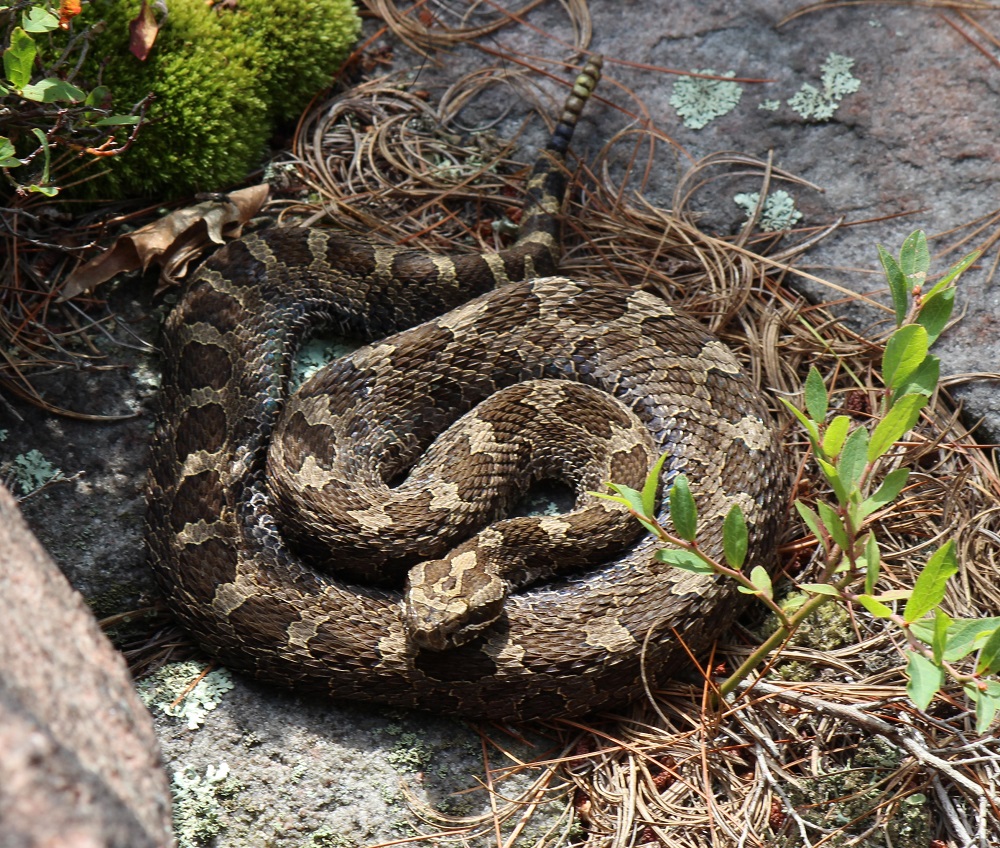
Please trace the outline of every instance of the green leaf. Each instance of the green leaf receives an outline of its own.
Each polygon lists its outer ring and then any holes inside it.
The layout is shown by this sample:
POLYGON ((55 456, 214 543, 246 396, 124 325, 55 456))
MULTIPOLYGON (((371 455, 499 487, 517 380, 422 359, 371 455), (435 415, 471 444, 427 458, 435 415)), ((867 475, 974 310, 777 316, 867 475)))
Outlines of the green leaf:
POLYGON ((822 522, 833 541, 843 550, 848 550, 848 537, 842 521, 840 517, 832 507, 824 501, 819 501, 817 505, 822 522))
POLYGON ((827 583, 823 583, 811 584, 800 584, 799 588, 803 590, 816 594, 820 594, 835 597, 840 597, 840 593, 838 589, 832 585, 827 583))
POLYGON ((863 558, 865 573, 865 592, 870 595, 873 592, 880 573, 880 551, 874 533, 869 533, 866 540, 863 558))
POLYGON ((912 702, 921 710, 925 710, 939 690, 944 681, 944 671, 921 654, 911 651, 907 651, 908 660, 906 672, 909 679, 907 691, 912 702))
POLYGON ((912 589, 894 589, 892 590, 887 590, 874 596, 876 599, 884 602, 900 600, 908 600, 912 593, 912 589))
POLYGON ((849 416, 843 415, 837 415, 830 423, 827 427, 822 442, 822 448, 827 458, 835 457, 840 451, 843 446, 851 420, 849 416))
POLYGON ((927 398, 919 394, 907 394, 897 400, 881 422, 876 427, 868 444, 868 461, 873 462, 883 455, 915 425, 921 411, 927 402, 927 398))
MULTIPOLYGON (((949 625, 944 658, 945 662, 957 662, 970 654, 1000 627, 1000 616, 982 619, 956 619, 949 625)), ((915 637, 928 644, 933 645, 934 633, 934 622, 927 619, 914 622, 910 625, 911 632, 915 637)))
POLYGON ((992 723, 998 708, 1000 708, 1000 683, 992 680, 986 681, 979 680, 965 683, 963 687, 966 694, 976 705, 976 731, 981 734, 985 733, 992 723))
POLYGON ((780 608, 788 615, 792 615, 796 612, 809 600, 809 596, 802 592, 796 592, 787 595, 780 601, 780 608))
POLYGON ((823 459, 817 456, 817 463, 833 489, 839 503, 846 504, 849 500, 849 492, 835 466, 823 459))
POLYGON ((89 91, 86 96, 85 105, 99 108, 97 109, 88 109, 85 113, 86 119, 93 122, 93 126, 131 126, 140 123, 140 117, 136 115, 112 115, 101 117, 101 111, 109 106, 112 100, 110 89, 106 86, 100 85, 89 91))
POLYGON ((3 53, 3 59, 5 74, 8 79, 16 89, 22 89, 30 80, 33 65, 37 50, 34 40, 21 27, 15 27, 11 33, 9 46, 3 53))
POLYGON ((930 257, 925 233, 921 230, 917 230, 905 239, 900 252, 900 267, 907 278, 911 288, 918 285, 922 286, 925 281, 930 263, 930 257))
POLYGON ((944 656, 948 638, 948 633, 952 623, 952 618, 939 608, 935 608, 934 613, 933 635, 931 643, 935 664, 940 666, 944 660, 944 656))
POLYGON ((997 628, 987 639, 980 650, 979 656, 977 660, 976 671, 977 675, 987 675, 996 674, 1000 669, 1000 628, 997 628))
POLYGON ((880 259, 887 281, 893 302, 897 327, 901 326, 907 314, 908 298, 908 289, 905 276, 895 259, 879 244, 877 247, 880 259))
POLYGON ((727 563, 731 568, 740 569, 745 561, 748 547, 748 535, 746 522, 742 511, 738 503, 734 503, 726 516, 723 527, 723 541, 724 553, 727 563))
POLYGON ((852 491, 856 488, 867 466, 867 450, 869 438, 867 428, 859 427, 851 433, 844 445, 836 468, 845 485, 852 491))
POLYGON ((882 360, 882 376, 885 383, 890 389, 898 389, 920 365, 926 356, 929 348, 928 331, 920 324, 908 324, 896 330, 889 339, 882 360))
POLYGON ((713 574, 715 570, 699 556, 690 551, 675 549, 661 549, 656 552, 656 558, 660 561, 686 571, 698 574, 713 574))
POLYGON ((980 683, 985 685, 985 693, 992 697, 1000 697, 1000 681, 994 680, 981 680, 980 683))
POLYGON ((897 497, 904 487, 908 479, 909 469, 903 468, 897 468, 887 474, 883 481, 874 494, 860 504, 860 515, 862 519, 891 502, 897 497))
POLYGON ((826 535, 821 530, 822 523, 817 513, 809 507, 797 499, 794 505, 800 516, 813 534, 823 544, 825 551, 827 548, 826 535))
POLYGON ((918 576, 913 588, 913 593, 904 610, 904 617, 907 622, 913 622, 920 619, 943 600, 948 579, 958 571, 958 565, 955 553, 955 544, 953 540, 949 540, 931 556, 918 576))
POLYGON ((652 521, 641 517, 642 513, 636 506, 641 507, 641 495, 635 490, 623 485, 608 483, 609 488, 619 493, 614 495, 593 491, 586 492, 591 496, 621 504, 640 515, 637 519, 648 532, 655 536, 659 536, 660 530, 652 521))
POLYGON ((917 317, 918 323, 927 330, 930 344, 934 343, 944 329, 953 311, 955 292, 955 288, 948 288, 924 299, 917 317))
POLYGON ((0 136, 0 168, 10 168, 17 167, 23 164, 16 154, 15 148, 9 140, 5 137, 0 136))
POLYGON ((751 570, 750 579, 757 590, 758 594, 768 598, 773 598, 773 586, 769 573, 761 566, 756 566, 751 570))
POLYGON ((647 532, 654 536, 659 537, 661 531, 659 527, 652 523, 642 518, 636 518, 647 532))
POLYGON ((820 529, 822 525, 818 515, 813 509, 800 500, 795 500, 794 505, 800 516, 817 539, 822 538, 823 534, 820 529))
POLYGON ((641 493, 636 490, 622 484, 608 483, 608 487, 618 494, 614 496, 603 495, 606 499, 619 501, 640 515, 644 515, 641 493))
POLYGON ((889 618, 893 613, 890 608, 869 594, 865 593, 857 596, 857 601, 872 615, 877 618, 884 619, 889 618))
POLYGON ((49 182, 50 148, 48 138, 44 132, 39 128, 33 128, 32 132, 38 140, 40 147, 43 152, 43 172, 41 178, 38 183, 29 187, 29 192, 38 192, 48 196, 52 196, 59 192, 57 188, 45 185, 49 182))
POLYGON ((919 394, 929 397, 935 392, 940 376, 940 361, 938 357, 929 354, 921 364, 893 394, 893 404, 900 397, 910 394, 919 394))
POLYGON ((110 90, 107 86, 99 85, 92 89, 87 95, 84 103, 89 106, 100 106, 110 95, 110 90))
POLYGON ((140 120, 140 116, 128 115, 110 116, 102 118, 94 122, 93 126, 130 126, 137 125, 140 120))
MULTIPOLYGON (((587 494, 598 498, 620 503, 626 506, 629 506, 629 501, 618 495, 612 495, 595 491, 588 491, 587 494)), ((609 486, 615 484, 608 484, 609 486)))
POLYGON ((82 90, 63 80, 49 78, 41 80, 37 83, 23 86, 21 91, 23 98, 37 102, 50 103, 62 101, 77 102, 84 100, 87 95, 82 90))
POLYGON ((824 422, 828 406, 828 394, 822 378, 817 368, 813 364, 810 368, 806 379, 804 392, 806 408, 811 418, 817 422, 824 422))
POLYGON ((982 734, 986 733, 993 721, 997 711, 1000 706, 1000 697, 983 693, 979 693, 979 697, 975 700, 976 706, 976 729, 977 733, 982 734))
POLYGON ((697 511, 694 499, 690 491, 686 476, 682 474, 676 477, 670 490, 669 501, 670 515, 678 536, 688 542, 693 542, 696 536, 697 524, 697 511))
POLYGON ((49 32, 58 28, 59 24, 59 18, 40 6, 35 6, 25 11, 22 20, 23 27, 28 32, 42 33, 49 32))
POLYGON ((980 257, 981 251, 975 250, 961 259, 959 262, 952 266, 941 280, 937 282, 929 292, 925 296, 926 300, 932 298, 951 284, 972 264, 980 257))
POLYGON ((806 431, 815 449, 819 445, 819 432, 817 424, 789 401, 785 398, 778 398, 795 416, 806 431))
POLYGON ((642 512, 645 516, 650 517, 654 516, 656 505, 656 496, 658 491, 661 471, 664 463, 669 453, 665 451, 652 465, 646 477, 641 495, 642 512))

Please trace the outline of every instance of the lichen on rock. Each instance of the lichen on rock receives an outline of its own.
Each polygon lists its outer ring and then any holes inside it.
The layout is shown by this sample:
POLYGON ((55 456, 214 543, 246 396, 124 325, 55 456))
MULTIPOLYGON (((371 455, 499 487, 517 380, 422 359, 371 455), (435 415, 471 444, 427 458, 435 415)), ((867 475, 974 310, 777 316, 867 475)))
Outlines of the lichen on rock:
POLYGON ((803 118, 812 122, 821 122, 831 119, 843 98, 858 91, 861 84, 860 80, 852 75, 851 70, 855 62, 852 58, 835 53, 830 53, 821 68, 821 90, 810 84, 804 84, 796 94, 788 101, 788 105, 803 118))
MULTIPOLYGON (((721 79, 707 79, 703 77, 683 77, 676 82, 669 101, 682 119, 685 126, 690 129, 701 129, 714 119, 729 113, 738 105, 742 96, 742 89, 739 84, 721 79)), ((720 74, 711 69, 703 69, 692 73, 726 77, 734 77, 736 72, 730 71, 720 74)))

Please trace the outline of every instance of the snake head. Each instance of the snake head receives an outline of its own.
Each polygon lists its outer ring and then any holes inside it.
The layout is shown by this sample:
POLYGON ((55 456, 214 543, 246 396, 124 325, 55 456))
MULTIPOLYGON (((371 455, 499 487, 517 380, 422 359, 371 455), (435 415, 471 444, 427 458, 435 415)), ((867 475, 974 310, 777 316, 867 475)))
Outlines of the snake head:
POLYGON ((486 564, 482 551, 460 548, 446 558, 424 562, 412 568, 408 575, 404 605, 404 626, 409 640, 418 647, 435 651, 442 651, 470 642, 493 624, 501 616, 508 591, 507 583, 486 564))

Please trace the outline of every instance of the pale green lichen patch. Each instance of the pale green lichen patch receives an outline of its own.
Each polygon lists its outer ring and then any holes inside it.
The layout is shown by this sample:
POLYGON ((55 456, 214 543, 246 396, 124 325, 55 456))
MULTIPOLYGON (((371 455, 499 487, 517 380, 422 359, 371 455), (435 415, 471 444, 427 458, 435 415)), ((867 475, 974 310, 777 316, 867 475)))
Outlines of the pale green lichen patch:
MULTIPOLYGON (((802 219, 802 213, 795 208, 794 198, 784 190, 778 190, 769 194, 765 200, 758 223, 759 228, 765 232, 771 232, 791 229, 796 223, 802 219)), ((736 194, 733 201, 746 212, 748 220, 753 213, 759 201, 760 196, 758 192, 736 194)))
POLYGON ((780 107, 780 101, 776 99, 767 99, 758 104, 758 109, 766 111, 777 111, 780 107))
POLYGON ((238 784, 231 778, 228 765, 224 762, 216 766, 209 765, 203 775, 190 766, 174 772, 171 787, 174 809, 174 830, 179 848, 195 848, 206 844, 225 829, 222 819, 223 811, 218 799, 232 795, 239 789, 238 784))
POLYGON ((339 832, 329 827, 322 827, 309 835, 309 839, 303 846, 303 848, 351 848, 354 844, 347 835, 339 832))
MULTIPOLYGON (((683 121, 684 125, 690 129, 701 129, 711 121, 732 111, 740 101, 743 89, 737 83, 719 79, 708 79, 700 77, 683 77, 675 83, 674 89, 669 101, 683 121)), ((693 72, 712 76, 734 77, 736 72, 730 71, 720 74, 710 68, 693 72)))
POLYGON ((316 336, 305 343, 299 350, 293 363, 291 389, 295 389, 324 367, 334 360, 357 349, 359 345, 350 342, 338 337, 329 338, 322 336, 316 336))
POLYGON ((808 121, 819 122, 829 120, 845 97, 858 91, 861 83, 851 72, 855 59, 834 53, 830 53, 821 68, 822 91, 807 83, 788 101, 788 105, 803 118, 808 121))
POLYGON ((386 755, 386 760, 396 768, 409 771, 421 771, 429 767, 434 759, 436 752, 421 739, 416 733, 408 732, 401 732, 397 738, 394 746, 386 755))
POLYGON ((31 494, 51 482, 65 479, 60 469, 55 467, 37 450, 31 450, 24 454, 16 456, 5 470, 5 474, 23 495, 31 494))
POLYGON ((209 712, 217 707, 223 695, 235 686, 230 673, 224 668, 215 669, 204 676, 194 687, 187 691, 205 668, 205 664, 189 661, 166 665, 148 678, 140 682, 137 688, 141 699, 147 706, 156 708, 167 715, 186 720, 188 728, 194 730, 201 726, 209 712))

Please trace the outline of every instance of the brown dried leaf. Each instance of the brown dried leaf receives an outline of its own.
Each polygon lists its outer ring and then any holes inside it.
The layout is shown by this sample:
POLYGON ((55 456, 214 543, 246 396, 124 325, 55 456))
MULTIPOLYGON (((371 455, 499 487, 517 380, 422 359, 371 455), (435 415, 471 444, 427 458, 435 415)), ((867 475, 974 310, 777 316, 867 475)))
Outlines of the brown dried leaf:
POLYGON ((209 241, 221 244, 227 239, 239 238, 243 225, 254 216, 268 197, 269 185, 261 184, 229 193, 225 199, 208 201, 174 212, 159 220, 118 238, 112 247, 89 262, 76 268, 67 278, 59 300, 66 300, 92 288, 123 272, 140 269, 144 271, 154 262, 161 265, 159 290, 177 283, 184 275, 190 262, 202 254, 209 241))
POLYGON ((141 61, 145 61, 149 54, 157 37, 160 25, 152 8, 143 0, 138 15, 129 23, 130 35, 130 42, 129 51, 141 61))

